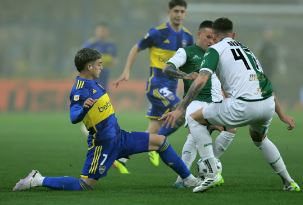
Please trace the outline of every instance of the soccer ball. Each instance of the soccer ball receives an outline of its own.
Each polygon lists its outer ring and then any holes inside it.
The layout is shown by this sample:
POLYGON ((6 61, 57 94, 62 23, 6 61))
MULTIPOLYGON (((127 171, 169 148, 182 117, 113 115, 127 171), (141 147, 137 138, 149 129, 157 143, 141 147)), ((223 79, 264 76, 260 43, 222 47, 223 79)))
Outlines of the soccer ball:
MULTIPOLYGON (((207 167, 203 161, 204 160, 200 159, 197 161, 197 165, 198 177, 203 178, 201 179, 205 178, 209 171, 207 167)), ((221 172, 222 174, 222 164, 220 160, 219 159, 215 159, 217 160, 217 168, 220 174, 221 172)))

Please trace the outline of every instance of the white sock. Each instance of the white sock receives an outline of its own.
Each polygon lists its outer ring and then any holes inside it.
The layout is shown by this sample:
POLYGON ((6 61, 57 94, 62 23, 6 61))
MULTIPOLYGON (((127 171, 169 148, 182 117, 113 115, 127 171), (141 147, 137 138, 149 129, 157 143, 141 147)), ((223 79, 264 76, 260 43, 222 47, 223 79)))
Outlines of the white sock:
POLYGON ((216 158, 220 158, 221 156, 227 149, 233 140, 235 135, 235 134, 230 132, 224 131, 222 131, 217 137, 215 141, 214 148, 214 154, 216 158))
POLYGON ((195 142, 191 134, 188 134, 185 144, 183 146, 182 152, 182 156, 181 158, 184 162, 188 169, 190 169, 194 160, 195 160, 197 154, 197 150, 195 142))
MULTIPOLYGON (((189 133, 187 136, 185 144, 183 146, 182 150, 182 154, 181 158, 189 170, 190 170, 191 167, 193 162, 195 159, 197 154, 197 150, 196 145, 193 138, 191 134, 189 133)), ((179 175, 175 183, 183 181, 182 180, 182 179, 179 175)))
POLYGON ((262 142, 254 142, 256 146, 260 149, 265 159, 277 174, 281 177, 284 184, 288 184, 294 180, 290 177, 290 176, 287 170, 284 162, 276 146, 266 137, 265 137, 262 142))
POLYGON ((216 161, 214 155, 212 143, 212 139, 208 131, 206 126, 202 125, 196 121, 191 118, 193 117, 189 116, 188 119, 188 127, 189 125, 191 135, 192 135, 197 147, 198 152, 200 156, 203 160, 204 161, 208 160, 207 163, 210 173, 210 177, 211 175, 215 175, 217 174, 217 170, 216 161))

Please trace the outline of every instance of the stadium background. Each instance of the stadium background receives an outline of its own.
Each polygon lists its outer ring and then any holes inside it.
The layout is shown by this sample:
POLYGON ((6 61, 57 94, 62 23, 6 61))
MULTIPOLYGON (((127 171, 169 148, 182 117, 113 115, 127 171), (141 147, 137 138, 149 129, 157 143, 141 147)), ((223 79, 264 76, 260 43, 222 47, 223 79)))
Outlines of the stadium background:
MULTIPOLYGON (((166 19, 167 1, 159 0, 150 1, 146 0, 119 0, 111 1, 89 0, 64 0, 60 1, 46 0, 1 0, 0 15, 0 84, 1 90, 0 111, 21 111, 66 110, 68 92, 74 76, 73 57, 84 41, 93 35, 93 28, 96 23, 102 21, 108 22, 110 26, 112 39, 118 44, 118 65, 112 70, 111 79, 117 78, 123 68, 129 50, 134 43, 144 35, 150 27, 158 24, 166 19)), ((298 109, 302 107, 301 102, 303 85, 301 68, 303 64, 301 40, 303 33, 303 0, 231 0, 227 1, 221 0, 206 1, 194 0, 188 0, 188 14, 184 24, 195 34, 199 23, 205 19, 214 19, 221 16, 227 16, 235 22, 235 30, 238 34, 237 38, 242 41, 258 55, 258 49, 261 45, 264 31, 270 29, 273 33, 273 40, 278 48, 278 65, 271 79, 278 95, 285 106, 298 109)), ((135 109, 143 110, 147 107, 144 95, 144 82, 148 75, 148 52, 141 52, 132 72, 131 83, 125 83, 121 89, 110 89, 115 103, 119 109, 135 109)))
MULTIPOLYGON (((302 193, 282 193, 280 179, 270 169, 247 135, 247 129, 240 129, 232 145, 222 158, 225 182, 224 186, 202 194, 193 195, 190 190, 176 190, 171 185, 177 176, 161 163, 159 168, 152 167, 145 154, 135 156, 128 162, 128 168, 133 173, 128 176, 120 175, 117 170, 111 169, 108 177, 102 180, 93 192, 60 192, 50 191, 44 188, 27 192, 15 193, 10 191, 16 182, 32 169, 38 169, 44 174, 52 176, 63 175, 78 176, 82 167, 86 150, 86 138, 81 135, 79 127, 69 123, 68 106, 68 96, 74 77, 73 56, 87 38, 92 37, 94 25, 100 21, 107 21, 112 31, 112 39, 118 44, 118 64, 112 71, 112 79, 117 78, 123 68, 129 50, 134 43, 145 34, 148 29, 166 20, 167 0, 7 0, 0 0, 0 177, 0 204, 32 204, 131 204, 202 204, 257 204, 261 205, 276 204, 302 204, 302 193)), ((194 33, 198 24, 203 20, 226 16, 234 21, 238 39, 256 52, 262 42, 264 30, 271 29, 274 34, 274 40, 279 49, 279 63, 272 78, 275 89, 287 111, 296 118, 297 128, 289 133, 283 124, 275 116, 269 134, 281 152, 291 174, 302 188, 302 159, 303 154, 302 127, 303 120, 302 111, 303 96, 299 97, 303 84, 301 68, 303 64, 301 39, 303 35, 303 0, 188 0, 188 14, 184 24, 194 33)), ((130 83, 125 83, 118 89, 110 88, 120 125, 127 130, 146 130, 147 120, 143 117, 147 106, 144 89, 148 71, 148 51, 139 54, 138 60, 134 66, 130 83)), ((180 154, 186 135, 186 129, 181 129, 168 139, 180 154)))

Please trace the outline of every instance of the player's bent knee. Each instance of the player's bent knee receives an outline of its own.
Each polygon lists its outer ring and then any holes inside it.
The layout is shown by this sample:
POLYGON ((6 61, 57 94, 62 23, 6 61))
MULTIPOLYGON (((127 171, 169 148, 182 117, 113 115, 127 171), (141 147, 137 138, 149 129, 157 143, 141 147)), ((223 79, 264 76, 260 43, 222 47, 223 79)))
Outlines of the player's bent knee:
POLYGON ((252 141, 257 142, 262 142, 262 141, 266 136, 266 134, 262 134, 257 132, 250 129, 249 132, 250 130, 250 134, 252 141))
POLYGON ((236 134, 237 130, 236 128, 229 128, 231 129, 227 129, 226 131, 231 133, 236 134))
POLYGON ((164 135, 152 134, 150 134, 149 143, 149 150, 158 150, 165 141, 165 139, 166 139, 164 135))
POLYGON ((202 109, 198 109, 198 110, 194 112, 191 114, 190 115, 192 119, 198 122, 203 125, 208 125, 208 123, 204 118, 202 113, 202 109))

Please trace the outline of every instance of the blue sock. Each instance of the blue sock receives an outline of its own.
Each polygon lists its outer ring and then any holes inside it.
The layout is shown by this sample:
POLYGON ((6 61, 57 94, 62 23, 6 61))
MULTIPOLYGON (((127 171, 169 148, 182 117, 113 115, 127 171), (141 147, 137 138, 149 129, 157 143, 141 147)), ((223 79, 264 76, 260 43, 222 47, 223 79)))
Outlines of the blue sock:
POLYGON ((158 134, 161 135, 165 135, 163 136, 167 137, 171 134, 175 132, 179 127, 175 128, 177 127, 171 128, 172 127, 166 128, 166 126, 164 125, 159 129, 158 134))
POLYGON ((52 189, 61 190, 86 190, 93 189, 82 180, 77 178, 65 176, 63 177, 45 177, 45 179, 43 181, 42 186, 47 187, 52 189))
POLYGON ((170 167, 183 179, 187 177, 191 174, 190 172, 182 160, 176 153, 171 145, 170 145, 166 140, 160 148, 159 148, 158 152, 163 162, 170 167))

